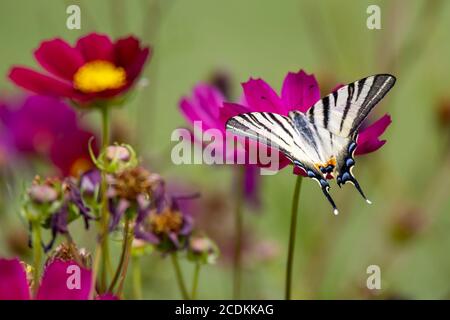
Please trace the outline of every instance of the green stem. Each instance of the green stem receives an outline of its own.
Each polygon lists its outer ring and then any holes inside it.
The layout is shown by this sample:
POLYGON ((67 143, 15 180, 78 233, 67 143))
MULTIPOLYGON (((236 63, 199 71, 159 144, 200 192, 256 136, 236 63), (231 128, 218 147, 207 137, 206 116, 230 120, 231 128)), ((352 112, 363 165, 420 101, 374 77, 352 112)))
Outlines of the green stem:
POLYGON ((124 234, 124 238, 123 240, 121 256, 116 270, 114 276, 108 289, 108 292, 112 293, 118 280, 119 280, 120 276, 123 271, 126 260, 129 258, 129 251, 131 250, 130 246, 131 246, 132 235, 130 233, 130 220, 126 219, 125 223, 124 234))
POLYGON ((183 277, 179 264, 178 259, 177 253, 175 252, 171 254, 171 259, 175 270, 176 278, 182 297, 185 300, 189 300, 188 292, 187 291, 183 277))
POLYGON ((140 257, 133 256, 132 259, 132 266, 133 266, 132 270, 133 290, 134 297, 137 301, 142 299, 142 279, 141 270, 140 257))
POLYGON ((291 220, 290 227, 290 232, 288 252, 286 271, 285 297, 285 300, 290 300, 291 298, 292 269, 294 257, 294 252, 296 235, 296 231, 298 211, 299 198, 301 189, 302 176, 298 175, 296 181, 292 202, 291 220))
POLYGON ((32 229, 33 261, 33 268, 34 266, 33 275, 33 292, 35 296, 39 287, 40 279, 40 272, 42 260, 41 236, 40 222, 37 221, 32 223, 32 229))
POLYGON ((240 299, 241 287, 242 261, 242 243, 243 221, 243 212, 242 208, 243 202, 243 189, 245 169, 244 166, 240 166, 237 170, 237 188, 235 203, 235 243, 233 265, 233 299, 235 300, 240 299))
POLYGON ((201 264, 200 263, 196 263, 194 273, 193 281, 191 298, 194 300, 195 300, 197 295, 197 291, 199 279, 199 274, 201 266, 201 264))
POLYGON ((119 287, 118 285, 117 296, 122 298, 122 294, 126 277, 131 254, 131 249, 134 236, 132 230, 129 237, 127 241, 128 241, 125 258, 125 260, 122 271, 120 276, 119 287))
MULTIPOLYGON (((100 268, 100 283, 99 288, 102 293, 106 290, 107 272, 111 269, 110 265, 110 261, 108 237, 109 214, 108 209, 107 189, 106 172, 102 171, 101 176, 101 208, 99 232, 100 238, 97 250, 101 253, 101 261, 94 271, 93 273, 96 277, 99 273, 97 269, 100 268)), ((109 146, 109 109, 107 105, 100 107, 102 127, 102 152, 109 146)), ((94 277, 94 282, 97 280, 94 277)))

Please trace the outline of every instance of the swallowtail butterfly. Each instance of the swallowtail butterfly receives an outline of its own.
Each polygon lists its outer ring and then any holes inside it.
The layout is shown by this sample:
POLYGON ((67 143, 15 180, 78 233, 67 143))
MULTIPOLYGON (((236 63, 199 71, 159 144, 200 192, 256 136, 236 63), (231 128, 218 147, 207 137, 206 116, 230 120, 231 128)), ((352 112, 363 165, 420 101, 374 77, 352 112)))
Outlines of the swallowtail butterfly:
POLYGON ((253 112, 240 114, 229 119, 226 124, 226 129, 237 135, 249 138, 268 145, 280 151, 295 165, 304 170, 307 176, 317 181, 324 194, 333 207, 334 213, 339 214, 336 206, 329 193, 328 175, 335 176, 339 187, 348 182, 352 183, 366 201, 370 204, 353 174, 352 169, 355 164, 354 155, 357 146, 356 142, 360 125, 374 107, 386 94, 393 86, 396 80, 394 76, 386 74, 380 74, 361 79, 340 88, 317 102, 305 113, 298 111, 290 111, 288 116, 267 112, 253 112))

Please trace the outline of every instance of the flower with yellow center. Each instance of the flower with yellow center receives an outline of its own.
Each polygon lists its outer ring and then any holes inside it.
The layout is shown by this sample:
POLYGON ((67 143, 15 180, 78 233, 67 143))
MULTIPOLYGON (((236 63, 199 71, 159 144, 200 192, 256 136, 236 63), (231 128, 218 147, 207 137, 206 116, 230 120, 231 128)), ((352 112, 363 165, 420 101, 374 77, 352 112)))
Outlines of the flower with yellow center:
POLYGON ((100 60, 96 60, 87 63, 78 69, 74 76, 73 80, 75 88, 85 93, 95 93, 107 90, 122 88, 126 83, 126 73, 124 68, 115 66, 114 64, 108 61, 100 60))

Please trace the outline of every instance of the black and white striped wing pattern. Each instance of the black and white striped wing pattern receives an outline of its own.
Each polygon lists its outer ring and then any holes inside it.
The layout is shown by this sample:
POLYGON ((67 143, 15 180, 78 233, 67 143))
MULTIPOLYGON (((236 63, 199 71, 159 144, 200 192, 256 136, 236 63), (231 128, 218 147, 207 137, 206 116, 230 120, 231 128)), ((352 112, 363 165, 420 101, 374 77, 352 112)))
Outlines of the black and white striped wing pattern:
POLYGON ((393 86, 396 80, 394 76, 386 74, 370 76, 349 84, 335 91, 319 101, 307 111, 310 122, 315 125, 326 129, 336 135, 347 137, 352 135, 358 129, 362 122, 373 108, 386 94, 393 86))
MULTIPOLYGON (((356 141, 359 127, 375 106, 387 93, 393 86, 396 80, 394 76, 386 74, 382 74, 367 77, 347 85, 335 91, 319 101, 307 111, 306 116, 316 132, 322 138, 321 142, 324 146, 325 151, 324 156, 328 159, 335 159, 335 164, 333 170, 337 172, 336 180, 339 186, 348 182, 352 183, 368 203, 371 203, 365 196, 358 182, 352 173, 352 169, 355 164, 354 155, 357 146, 356 141), (326 137, 328 131, 329 138, 326 137)), ((329 166, 325 171, 331 170, 329 166)))
POLYGON ((301 167, 310 165, 319 160, 318 155, 311 152, 309 144, 301 142, 301 138, 298 134, 297 130, 289 117, 273 113, 265 112, 252 112, 250 113, 244 113, 229 119, 226 124, 227 130, 239 136, 246 137, 280 151, 288 157, 293 162, 297 161, 301 167))
POLYGON ((380 74, 361 79, 337 90, 319 101, 305 113, 297 111, 291 111, 288 117, 274 113, 264 112, 245 113, 231 118, 227 121, 226 128, 235 134, 252 139, 281 151, 296 165, 302 168, 310 178, 315 179, 319 184, 323 192, 334 208, 334 214, 338 213, 335 204, 329 194, 329 186, 327 176, 337 172, 336 180, 339 186, 348 182, 352 183, 366 200, 370 204, 352 173, 355 162, 353 155, 356 148, 356 143, 358 128, 374 107, 394 85, 396 77, 386 74, 380 74))
MULTIPOLYGON (((229 119, 226 124, 226 129, 237 135, 250 138, 258 142, 279 150, 297 166, 303 169, 309 177, 317 181, 321 187, 324 193, 335 209, 335 214, 337 211, 335 205, 329 194, 329 184, 326 177, 317 164, 322 163, 325 159, 323 147, 318 141, 318 137, 314 135, 312 126, 301 112, 298 119, 284 116, 279 114, 264 112, 253 112, 240 114, 229 119), (301 125, 299 121, 302 121, 301 125)), ((321 129, 327 132, 328 137, 328 131, 321 129)))

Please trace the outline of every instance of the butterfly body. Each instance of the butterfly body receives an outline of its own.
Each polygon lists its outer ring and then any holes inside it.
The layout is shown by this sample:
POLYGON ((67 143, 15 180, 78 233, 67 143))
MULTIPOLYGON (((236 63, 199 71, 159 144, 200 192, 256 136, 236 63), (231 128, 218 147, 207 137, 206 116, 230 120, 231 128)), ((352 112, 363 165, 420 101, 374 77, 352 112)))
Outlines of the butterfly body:
POLYGON ((354 153, 356 149, 358 130, 362 122, 373 108, 395 84, 395 77, 385 74, 368 77, 349 84, 335 91, 317 102, 305 113, 298 111, 290 111, 288 116, 267 112, 255 112, 245 113, 232 117, 227 121, 226 128, 235 134, 252 139, 279 150, 295 165, 302 169, 307 176, 317 181, 324 194, 334 209, 334 214, 338 213, 336 206, 329 193, 328 177, 336 177, 338 186, 347 183, 352 183, 362 196, 369 203, 352 171, 355 164, 354 153))

